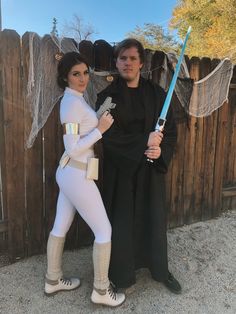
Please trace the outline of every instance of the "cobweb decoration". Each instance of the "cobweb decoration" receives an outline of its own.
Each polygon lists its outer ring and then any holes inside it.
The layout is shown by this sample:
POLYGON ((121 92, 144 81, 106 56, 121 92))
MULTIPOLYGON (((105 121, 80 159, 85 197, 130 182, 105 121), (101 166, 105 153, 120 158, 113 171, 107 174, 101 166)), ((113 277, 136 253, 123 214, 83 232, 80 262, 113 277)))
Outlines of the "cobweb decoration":
MULTIPOLYGON (((59 58, 61 53, 64 54, 71 51, 79 52, 77 44, 73 39, 67 38, 59 38, 48 35, 45 36, 41 39, 36 33, 29 33, 29 71, 27 89, 27 103, 30 109, 33 121, 30 133, 26 142, 26 148, 32 147, 38 133, 45 124, 55 105, 63 94, 63 91, 58 87, 56 78, 58 61, 57 58, 59 58)), ((97 97, 97 93, 106 87, 109 83, 106 79, 108 72, 99 72, 99 74, 91 70, 90 81, 84 96, 90 105, 94 108, 97 97)))
POLYGON ((230 83, 233 73, 233 65, 230 60, 226 58, 220 62, 216 68, 208 75, 202 79, 198 81, 194 82, 192 94, 188 111, 189 114, 196 117, 205 117, 211 114, 220 107, 227 101, 228 103, 228 98, 230 83))
MULTIPOLYGON (((193 81, 190 77, 187 65, 184 57, 182 62, 175 87, 175 92, 177 97, 179 101, 182 106, 187 111, 189 106, 190 100, 192 94, 193 86, 193 81)), ((166 53, 164 59, 163 64, 162 66, 163 70, 161 73, 159 84, 163 89, 167 92, 171 82, 173 75, 173 70, 171 70, 169 65, 171 65, 172 69, 174 69, 178 61, 178 60, 175 54, 171 53, 166 53)))
POLYGON ((56 66, 57 62, 53 55, 51 47, 52 43, 50 36, 46 36, 41 39, 34 33, 29 33, 29 72, 27 90, 27 103, 30 109, 33 120, 30 133, 26 143, 26 147, 29 148, 33 145, 35 139, 40 129, 43 127, 55 104, 58 100, 62 93, 59 89, 56 82, 56 66))
MULTIPOLYGON (((182 106, 189 115, 196 117, 207 117, 224 104, 228 100, 229 88, 233 73, 233 65, 229 59, 227 58, 221 61, 214 70, 201 80, 193 82, 190 78, 189 72, 184 58, 180 68, 180 70, 175 88, 176 95, 182 106)), ((168 66, 168 61, 172 66, 174 68, 178 61, 175 55, 167 53, 163 63, 163 71, 159 83, 167 92, 173 75, 168 66)))
MULTIPOLYGON (((41 38, 35 33, 29 33, 29 69, 27 89, 27 101, 33 120, 31 130, 26 143, 26 148, 32 147, 38 133, 43 127, 55 105, 63 94, 63 91, 59 89, 56 78, 58 61, 57 57, 68 52, 73 51, 79 52, 78 46, 74 39, 66 38, 60 38, 47 35, 41 38)), ((175 88, 175 92, 181 104, 188 113, 196 117, 201 117, 209 115, 215 110, 219 108, 228 98, 229 87, 233 72, 233 66, 229 59, 225 59, 207 76, 203 79, 194 83, 190 78, 187 66, 185 60, 181 66, 179 76, 175 88)), ((94 108, 97 98, 97 94, 111 83, 113 77, 117 75, 117 72, 99 71, 90 70, 90 80, 84 96, 87 102, 94 108)), ((173 69, 177 62, 177 57, 173 54, 166 54, 163 65, 158 67, 162 67, 163 71, 161 73, 159 84, 167 91, 174 72, 169 69, 168 63, 172 63, 173 69)), ((152 72, 156 69, 151 69, 152 51, 146 53, 147 60, 144 65, 141 75, 146 78, 152 78, 152 72)))

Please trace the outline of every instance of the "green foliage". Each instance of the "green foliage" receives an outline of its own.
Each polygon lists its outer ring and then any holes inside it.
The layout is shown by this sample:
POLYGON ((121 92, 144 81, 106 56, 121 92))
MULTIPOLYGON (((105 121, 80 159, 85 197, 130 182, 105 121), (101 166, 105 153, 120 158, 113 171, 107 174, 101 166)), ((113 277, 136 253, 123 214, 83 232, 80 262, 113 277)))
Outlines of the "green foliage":
POLYGON ((128 37, 136 38, 138 40, 143 44, 144 48, 150 49, 153 50, 160 50, 166 52, 174 51, 175 52, 179 51, 179 45, 169 33, 165 33, 162 27, 161 26, 150 23, 145 23, 143 27, 136 26, 135 30, 127 34, 128 37))
POLYGON ((180 0, 173 12, 173 17, 170 24, 172 29, 177 29, 180 37, 183 39, 190 24, 192 26, 192 30, 187 47, 186 52, 187 54, 201 57, 206 56, 213 58, 220 58, 229 57, 234 62, 236 62, 236 0, 180 0))

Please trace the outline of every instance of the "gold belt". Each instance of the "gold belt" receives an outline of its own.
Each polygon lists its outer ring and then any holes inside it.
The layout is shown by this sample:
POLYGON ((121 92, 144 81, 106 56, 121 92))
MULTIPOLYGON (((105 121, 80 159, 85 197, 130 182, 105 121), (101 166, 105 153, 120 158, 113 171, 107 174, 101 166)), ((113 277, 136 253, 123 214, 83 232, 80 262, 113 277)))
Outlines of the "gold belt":
POLYGON ((65 151, 62 157, 61 156, 60 164, 61 168, 63 168, 67 165, 71 166, 72 167, 77 168, 81 170, 85 170, 86 172, 86 178, 89 179, 96 180, 98 179, 99 163, 99 159, 94 157, 89 158, 87 163, 71 159, 67 154, 65 151))
POLYGON ((86 163, 79 161, 71 159, 70 159, 67 164, 68 165, 72 167, 77 168, 81 170, 87 170, 87 163, 86 163))

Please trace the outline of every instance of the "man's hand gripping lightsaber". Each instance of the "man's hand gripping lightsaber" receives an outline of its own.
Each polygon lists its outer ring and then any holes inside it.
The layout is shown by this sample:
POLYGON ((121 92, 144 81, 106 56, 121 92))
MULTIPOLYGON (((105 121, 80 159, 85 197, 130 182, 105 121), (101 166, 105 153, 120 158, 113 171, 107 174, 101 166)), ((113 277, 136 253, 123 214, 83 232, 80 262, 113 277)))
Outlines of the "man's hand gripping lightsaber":
MULTIPOLYGON (((169 88, 164 104, 160 115, 158 119, 155 127, 155 131, 158 132, 162 132, 164 129, 166 118, 170 104, 171 100, 174 90, 175 86, 178 76, 184 53, 186 46, 187 41, 189 37, 191 30, 191 26, 189 26, 184 42, 179 59, 178 60, 174 74, 169 88)), ((146 160, 153 163, 153 160, 149 158, 146 160)))

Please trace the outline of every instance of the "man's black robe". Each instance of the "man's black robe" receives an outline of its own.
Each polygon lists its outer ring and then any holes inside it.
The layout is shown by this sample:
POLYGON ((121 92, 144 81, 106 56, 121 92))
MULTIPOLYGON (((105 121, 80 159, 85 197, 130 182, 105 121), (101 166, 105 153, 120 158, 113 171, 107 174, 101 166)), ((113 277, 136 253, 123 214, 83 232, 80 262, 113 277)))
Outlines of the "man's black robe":
POLYGON ((112 126, 103 136, 103 149, 104 153, 103 168, 103 201, 112 225, 112 249, 109 275, 111 280, 119 287, 127 287, 135 283, 135 270, 142 267, 148 267, 154 279, 158 281, 166 280, 168 274, 166 223, 167 210, 165 206, 165 175, 169 163, 171 159, 176 141, 176 127, 171 109, 169 110, 165 127, 163 140, 161 144, 161 157, 152 163, 148 162, 144 153, 147 148, 149 134, 154 130, 157 119, 160 114, 166 95, 162 88, 140 77, 138 90, 139 100, 143 108, 143 128, 137 127, 136 119, 137 115, 126 83, 123 79, 119 78, 98 95, 97 108, 101 105, 107 96, 111 96, 116 106, 112 111, 114 122, 112 126))

